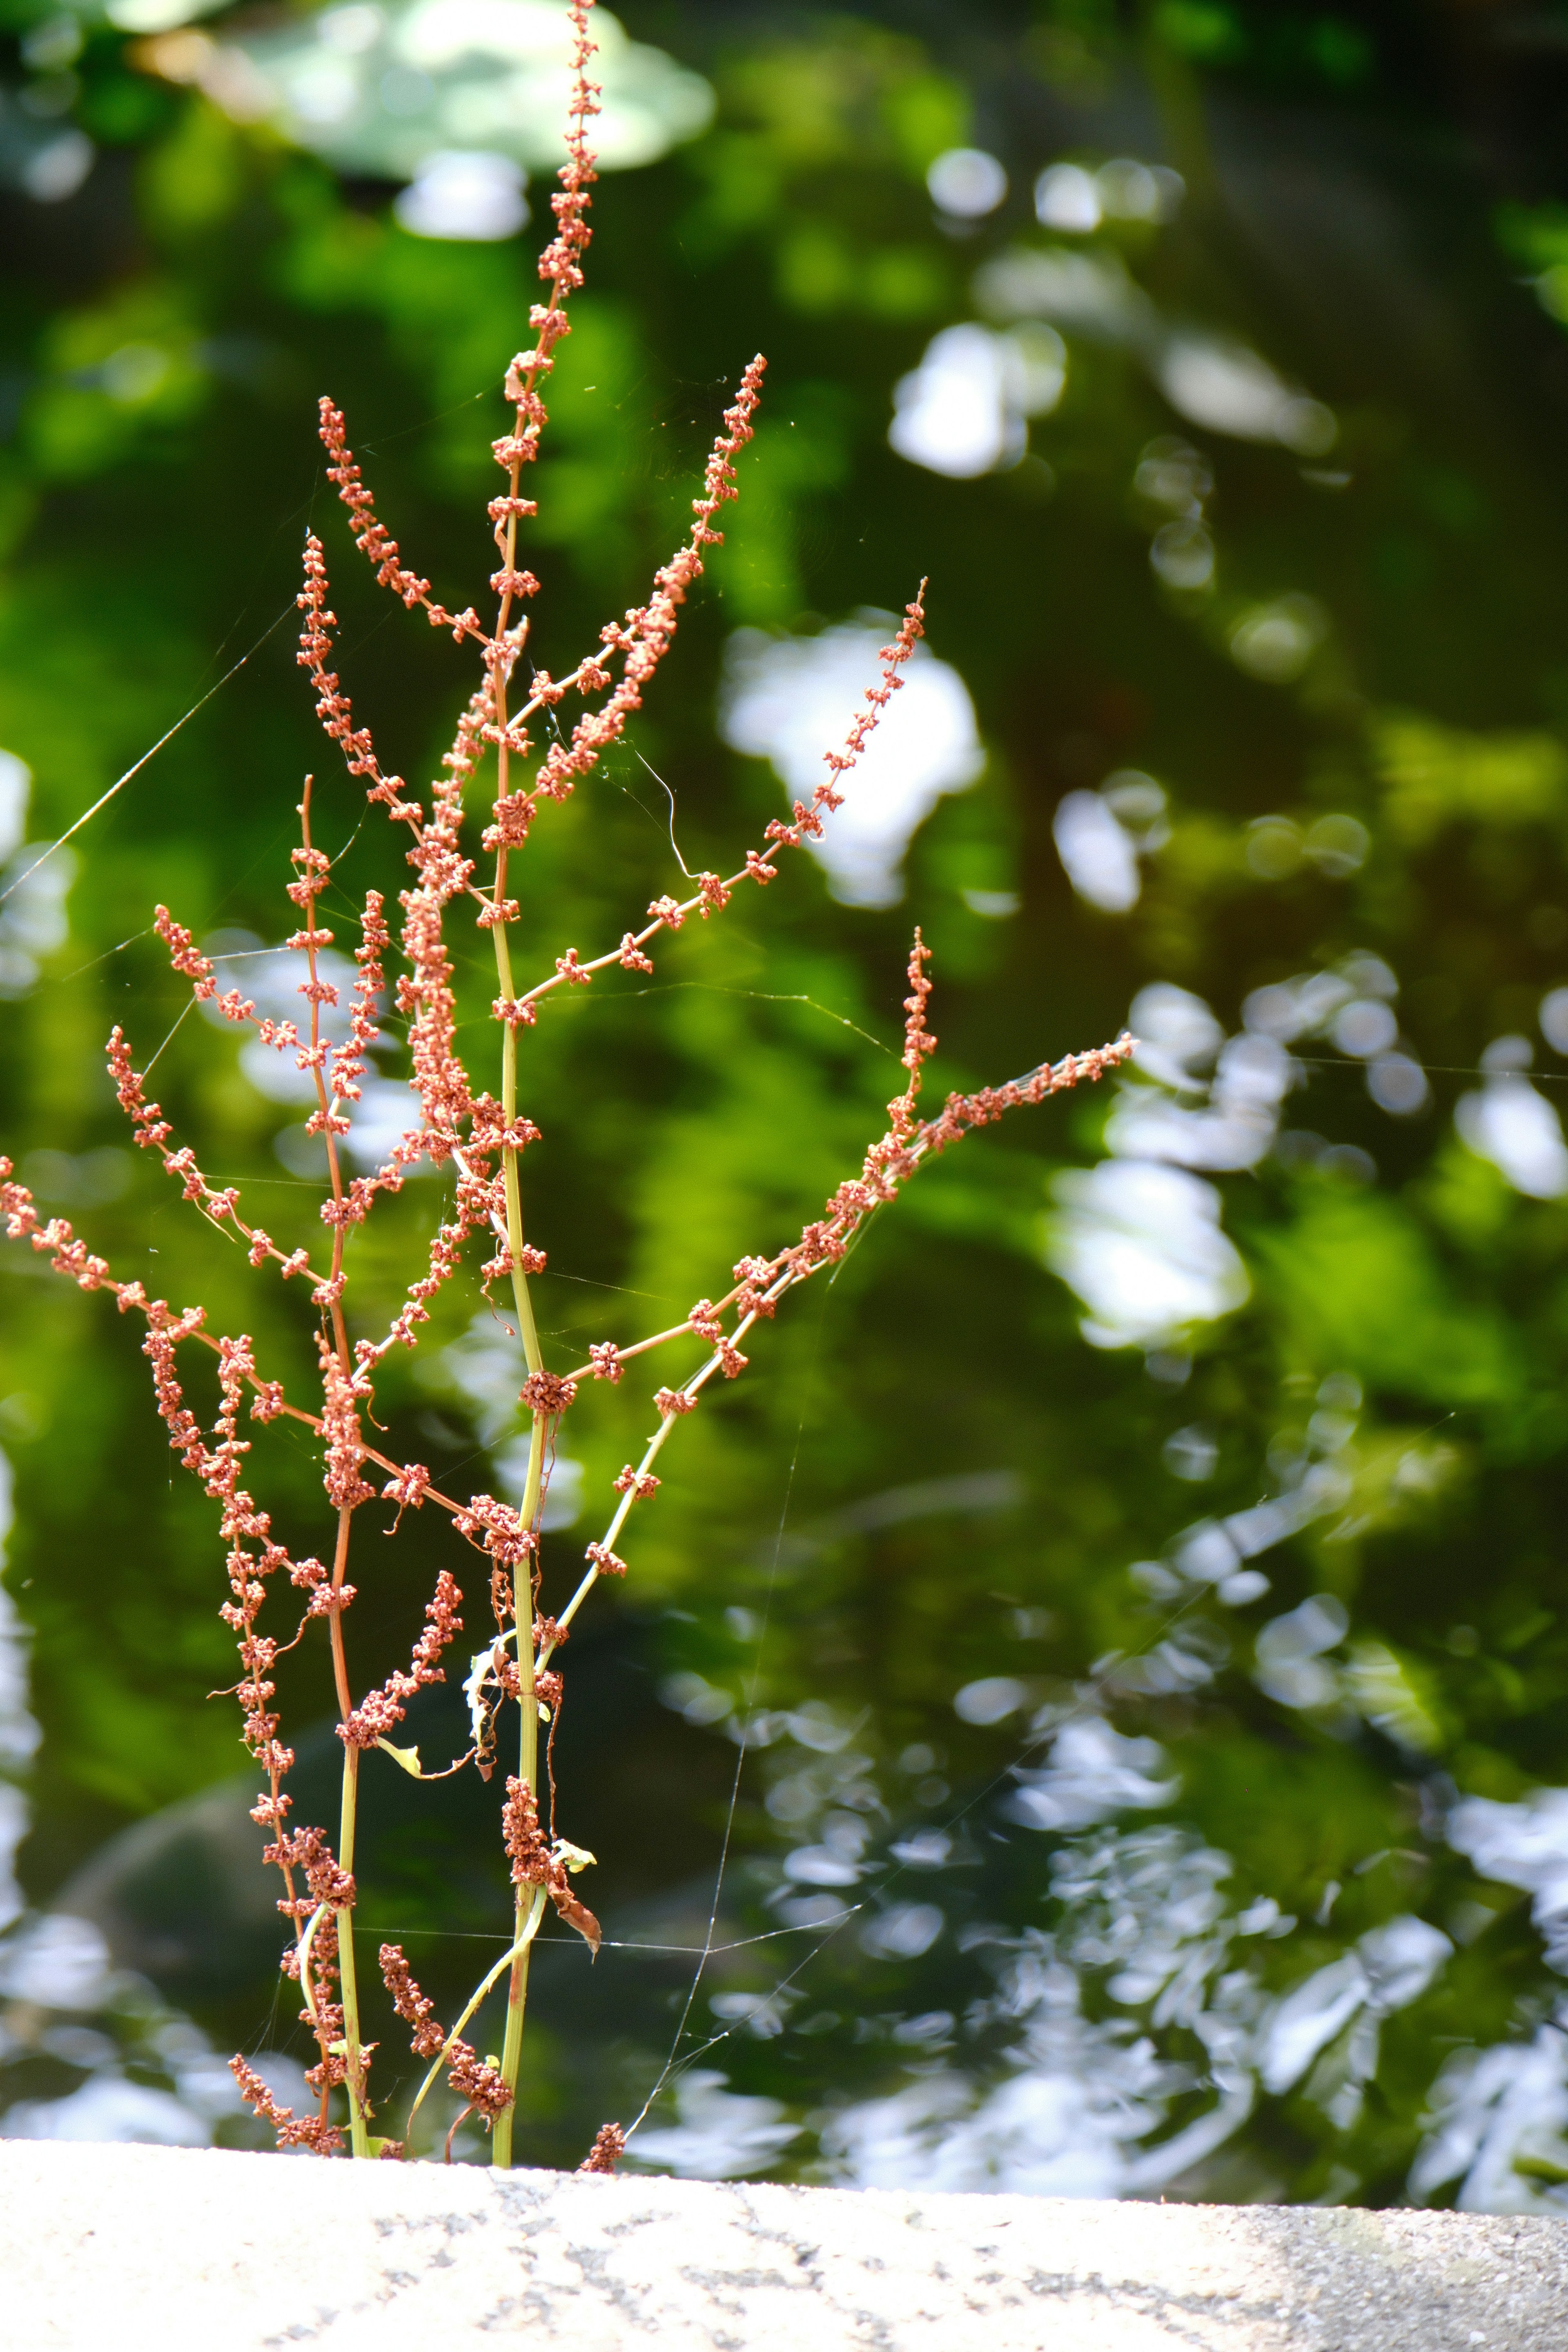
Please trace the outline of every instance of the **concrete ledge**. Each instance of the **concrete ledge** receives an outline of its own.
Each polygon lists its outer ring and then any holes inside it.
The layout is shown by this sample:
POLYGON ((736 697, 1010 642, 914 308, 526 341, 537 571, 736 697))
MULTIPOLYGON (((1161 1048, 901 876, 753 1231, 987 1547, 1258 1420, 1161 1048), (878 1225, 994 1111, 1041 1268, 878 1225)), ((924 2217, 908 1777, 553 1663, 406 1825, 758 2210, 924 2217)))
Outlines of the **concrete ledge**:
POLYGON ((660 2352, 1551 2352, 1568 2345, 1568 2221, 1398 2211, 1176 2206, 835 2190, 381 2164, 359 2165, 160 2147, 0 2142, 0 2336, 11 2352, 154 2346, 166 2352, 239 2352, 321 2344, 334 2352, 458 2352, 513 2338, 584 2352, 658 2345, 660 2352))

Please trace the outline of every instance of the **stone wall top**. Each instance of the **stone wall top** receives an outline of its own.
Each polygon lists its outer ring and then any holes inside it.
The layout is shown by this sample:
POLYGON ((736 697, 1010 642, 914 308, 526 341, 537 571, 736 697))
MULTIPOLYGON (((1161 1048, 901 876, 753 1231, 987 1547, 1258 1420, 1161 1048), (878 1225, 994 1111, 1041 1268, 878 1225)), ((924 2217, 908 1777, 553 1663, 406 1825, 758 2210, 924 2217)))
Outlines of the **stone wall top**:
POLYGON ((0 2142, 0 2336, 12 2352, 272 2352, 314 2345, 337 2352, 461 2352, 511 2340, 591 2352, 1553 2352, 1568 2344, 1568 2222, 1403 2211, 1109 2203, 868 2191, 347 2162, 145 2147, 0 2142))

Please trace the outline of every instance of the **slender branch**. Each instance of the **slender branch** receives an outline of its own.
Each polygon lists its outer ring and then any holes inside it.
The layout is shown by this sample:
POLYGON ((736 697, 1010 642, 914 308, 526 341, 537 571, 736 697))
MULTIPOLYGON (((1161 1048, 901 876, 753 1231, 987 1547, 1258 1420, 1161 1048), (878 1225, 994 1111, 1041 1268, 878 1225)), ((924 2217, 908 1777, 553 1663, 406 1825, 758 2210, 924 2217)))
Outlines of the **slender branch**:
MULTIPOLYGON (((804 1279, 824 1263, 836 1263, 858 1226, 930 1158, 939 1154, 973 1128, 992 1122, 1010 1108, 1039 1103, 1054 1094, 1098 1079, 1130 1058, 1137 1041, 1128 1032, 1112 1044, 1080 1055, 1068 1055, 1058 1064, 1043 1063, 1020 1078, 969 1096, 952 1095, 939 1117, 920 1126, 907 1141, 873 1165, 884 1149, 875 1148, 860 1180, 848 1180, 826 1203, 828 1217, 805 1226, 801 1240, 768 1260, 742 1260, 734 1286, 697 1320, 692 1317, 641 1341, 595 1349, 589 1359, 561 1377, 574 1383, 591 1378, 618 1378, 620 1367, 650 1349, 699 1328, 701 1319, 720 1315, 789 1269, 791 1282, 804 1279)), ((722 1369, 722 1349, 716 1350, 711 1370, 722 1369)))
MULTIPOLYGON (((304 988, 310 1009, 310 1061, 319 1108, 310 1124, 324 1135, 333 1203, 341 1212, 344 1192, 338 1148, 338 1128, 348 1124, 329 1099, 323 1068, 325 1049, 321 1037, 321 1006, 324 1000, 336 1001, 336 989, 320 980, 317 959, 320 947, 331 943, 331 933, 317 929, 315 901, 329 868, 325 856, 311 845, 310 817, 312 779, 306 778, 300 809, 303 846, 291 856, 302 872, 289 892, 304 912, 304 928, 288 944, 306 950, 309 977, 304 988)), ((358 2158, 369 2156, 364 2072, 359 2023, 352 1907, 338 1910, 338 1953, 344 2018, 345 2071, 353 2154, 358 2158)), ((341 1214, 332 1220, 329 1311, 337 1365, 345 1389, 353 1391, 354 1370, 342 1304, 346 1223, 341 1214)), ((345 1740, 342 1759, 339 1867, 352 1878, 357 1805, 358 1748, 345 1740)), ((330 1643, 341 1719, 346 1722, 353 1711, 342 1627, 343 1609, 339 1604, 329 1611, 330 1643)), ((340 1502, 331 1581, 332 1594, 341 1596, 345 1580, 353 1511, 359 1498, 357 1478, 340 1502)), ((330 1443, 328 1487, 335 1484, 330 1443)))
MULTIPOLYGON (((407 2120, 409 2135, 419 2108, 466 2025, 507 1969, 515 1966, 521 1956, 525 1956, 536 1935, 542 1918, 546 1896, 543 1889, 533 1890, 532 1898, 512 1947, 498 1960, 476 1990, 447 2037, 412 2103, 407 2120)), ((497 2129, 505 2117, 497 2117, 497 2129)))
MULTIPOLYGON (((692 1409, 702 1388, 720 1371, 733 1379, 747 1365, 737 1346, 762 1317, 771 1318, 779 1300, 826 1265, 839 1263, 857 1229, 929 1160, 975 1126, 989 1123, 1009 1109, 1101 1076, 1131 1056, 1136 1041, 1126 1032, 1112 1045, 1038 1066, 1024 1077, 970 1096, 951 1095, 938 1117, 915 1128, 912 1116, 921 1061, 935 1043, 924 1032, 924 1003, 930 989, 921 973, 927 952, 918 933, 909 971, 913 990, 904 1059, 910 1075, 909 1089, 889 1106, 893 1129, 868 1153, 861 1181, 842 1184, 828 1203, 829 1220, 807 1225, 800 1242, 770 1261, 742 1260, 736 1286, 716 1308, 704 1300, 685 1324, 639 1345, 647 1348, 688 1330, 718 1337, 710 1357, 677 1391, 659 1391, 662 1421, 637 1469, 621 1474, 622 1498, 601 1540, 587 1547, 590 1567, 556 1622, 566 1628, 602 1573, 623 1574, 626 1565, 613 1549, 634 1503, 658 1489, 650 1466, 678 1420, 692 1409), (747 1305, 731 1335, 720 1331, 716 1317, 739 1298, 747 1305)), ((605 1349, 573 1377, 620 1377, 620 1364, 638 1349, 605 1349)), ((554 1642, 541 1650, 539 1667, 547 1666, 554 1642)))
POLYGON ((618 948, 583 962, 573 949, 557 961, 555 972, 509 1003, 505 1016, 510 1024, 532 1023, 532 1006, 544 995, 562 986, 582 983, 612 965, 651 971, 653 965, 643 950, 658 931, 679 929, 693 912, 705 920, 726 907, 736 887, 750 878, 763 887, 776 877, 776 869, 765 861, 779 847, 796 847, 824 833, 824 812, 830 815, 844 803, 843 780, 856 764, 892 697, 904 684, 900 672, 924 633, 924 593, 928 583, 923 579, 892 642, 881 649, 879 680, 864 693, 864 706, 851 727, 843 750, 826 754, 828 777, 816 786, 810 803, 795 803, 793 824, 773 821, 765 829, 763 847, 748 851, 743 865, 727 878, 703 872, 694 896, 679 903, 668 896, 652 903, 647 911, 652 919, 640 931, 625 933, 618 948))

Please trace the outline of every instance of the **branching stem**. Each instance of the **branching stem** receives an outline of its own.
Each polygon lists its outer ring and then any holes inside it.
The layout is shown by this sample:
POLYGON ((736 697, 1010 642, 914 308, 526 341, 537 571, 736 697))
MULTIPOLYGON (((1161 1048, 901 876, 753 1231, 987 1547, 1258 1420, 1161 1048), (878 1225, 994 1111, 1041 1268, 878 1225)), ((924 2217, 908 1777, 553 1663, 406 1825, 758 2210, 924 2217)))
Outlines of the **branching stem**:
MULTIPOLYGON (((311 864, 310 806, 312 779, 306 777, 299 813, 301 819, 304 939, 309 968, 311 1063, 334 1202, 341 1205, 344 1191, 336 1135, 331 1122, 338 1108, 335 1095, 330 1098, 323 1072, 318 987, 315 869, 311 864)), ((351 2152, 356 2159, 370 2156, 353 1948, 353 1911, 345 1906, 337 1912, 338 1952, 344 2024, 345 2079, 349 2108, 351 2152)), ((331 1265, 332 1344, 345 1381, 353 1381, 353 1367, 339 1291, 347 1229, 341 1219, 333 1223, 331 1265)), ((358 1748, 344 1740, 338 1864, 352 1877, 356 1822, 358 1748)), ((342 1608, 335 1605, 330 1612, 330 1635, 336 1696, 345 1724, 353 1710, 342 1629, 342 1608)), ((353 1504, 343 1503, 339 1509, 332 1575, 332 1591, 340 1593, 346 1579, 353 1504)))
MULTIPOLYGON (((500 2072, 513 2100, 493 2123, 492 2162, 497 2168, 510 2168, 512 2150, 512 2121, 521 2067, 532 1930, 524 1935, 525 1920, 531 1904, 535 1928, 543 1898, 521 1884, 516 1892, 515 1933, 500 2072)), ((533 1555, 519 1562, 514 1594, 521 1724, 519 1773, 526 1787, 538 1793, 538 1709, 534 1693, 533 1555)), ((530 1375, 542 1369, 542 1354, 522 1258, 523 1233, 517 1147, 509 1140, 502 1149, 507 1247, 520 1334, 530 1375)), ((536 1536, 545 1451, 551 1431, 550 1416, 537 1412, 532 1416, 529 1465, 520 1517, 522 1527, 536 1536)), ((509 789, 505 671, 498 659, 491 668, 491 690, 498 732, 498 799, 509 789)), ((502 1114, 504 1129, 510 1130, 517 1115, 517 1035, 510 1024, 502 1025, 502 1114)), ((513 992, 507 923, 498 919, 492 926, 499 984, 503 998, 513 992)), ((504 843, 497 850, 493 903, 499 911, 505 900, 507 854, 504 843)), ((510 572, 515 538, 515 517, 509 519, 507 566, 510 572)), ((503 639, 510 593, 503 600, 496 637, 503 639)), ((510 484, 515 497, 519 469, 514 462, 510 484)))
MULTIPOLYGON (((421 2084, 411 2105, 405 2129, 409 2138, 418 2109, 467 2024, 509 1966, 515 1967, 520 1957, 525 1959, 542 1918, 545 1898, 543 1889, 535 1890, 512 1947, 498 1960, 473 1993, 421 2084)), ((510 2122, 510 2110, 496 2121, 495 2129, 499 2131, 503 2122, 510 2122)))

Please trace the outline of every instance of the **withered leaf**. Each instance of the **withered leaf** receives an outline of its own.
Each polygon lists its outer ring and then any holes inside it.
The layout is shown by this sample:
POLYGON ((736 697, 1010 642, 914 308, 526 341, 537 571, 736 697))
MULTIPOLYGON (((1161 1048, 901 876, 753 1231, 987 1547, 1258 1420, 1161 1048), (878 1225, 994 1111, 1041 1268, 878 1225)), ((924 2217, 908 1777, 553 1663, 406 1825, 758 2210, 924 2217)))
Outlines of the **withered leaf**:
POLYGON ((557 1912, 563 1921, 577 1931, 588 1944, 595 1958, 602 1941, 602 1932, 599 1922, 592 1911, 567 1889, 552 1888, 550 1892, 557 1912))

